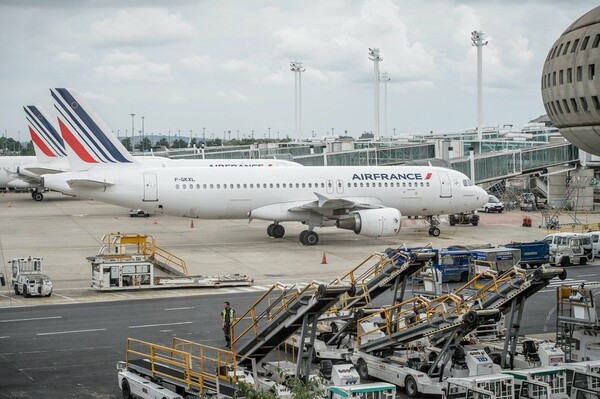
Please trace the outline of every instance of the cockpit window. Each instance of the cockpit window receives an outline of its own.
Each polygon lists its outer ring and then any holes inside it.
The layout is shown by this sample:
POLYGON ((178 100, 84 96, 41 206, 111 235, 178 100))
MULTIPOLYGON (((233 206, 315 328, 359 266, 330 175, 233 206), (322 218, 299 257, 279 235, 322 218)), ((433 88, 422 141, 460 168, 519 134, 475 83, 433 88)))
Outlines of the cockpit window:
POLYGON ((466 187, 472 186, 474 184, 469 180, 471 179, 464 179, 463 181, 463 185, 466 187))

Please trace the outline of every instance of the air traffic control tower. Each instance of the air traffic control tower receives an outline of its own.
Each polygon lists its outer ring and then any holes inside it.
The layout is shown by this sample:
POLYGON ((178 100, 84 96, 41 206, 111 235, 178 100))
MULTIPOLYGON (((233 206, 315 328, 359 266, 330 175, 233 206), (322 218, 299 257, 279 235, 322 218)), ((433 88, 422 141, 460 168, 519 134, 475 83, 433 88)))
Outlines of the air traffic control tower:
POLYGON ((596 7, 572 23, 555 42, 548 54, 543 69, 541 83, 543 100, 546 111, 554 125, 559 128, 561 134, 580 149, 593 155, 600 156, 600 7, 596 7))

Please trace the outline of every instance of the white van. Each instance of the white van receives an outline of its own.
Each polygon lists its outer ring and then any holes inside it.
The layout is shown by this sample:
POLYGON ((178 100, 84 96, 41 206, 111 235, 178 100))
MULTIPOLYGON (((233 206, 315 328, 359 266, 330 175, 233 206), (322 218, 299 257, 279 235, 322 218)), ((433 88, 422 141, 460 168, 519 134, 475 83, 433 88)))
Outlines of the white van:
POLYGON ((494 212, 502 213, 504 209, 504 205, 503 204, 497 197, 493 195, 489 195, 488 202, 483 206, 479 209, 487 213, 494 212))
MULTIPOLYGON (((584 253, 588 261, 593 261, 595 254, 591 234, 587 233, 583 234, 571 233, 554 233, 545 237, 543 241, 547 242, 549 245, 551 256, 553 252, 555 253, 559 247, 568 247, 572 245, 571 238, 578 238, 577 245, 581 245, 584 253)), ((600 249, 600 242, 597 247, 600 249)))
POLYGON ((595 257, 600 257, 600 231, 596 231, 594 232, 586 233, 590 236, 591 240, 592 248, 594 256, 595 257))

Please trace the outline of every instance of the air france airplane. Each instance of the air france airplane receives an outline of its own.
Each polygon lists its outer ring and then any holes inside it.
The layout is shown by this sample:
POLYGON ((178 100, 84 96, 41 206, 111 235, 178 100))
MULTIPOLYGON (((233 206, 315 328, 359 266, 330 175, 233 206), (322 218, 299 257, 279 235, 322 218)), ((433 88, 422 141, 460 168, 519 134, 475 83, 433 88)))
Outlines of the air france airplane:
MULTIPOLYGON (((444 168, 425 166, 240 168, 172 167, 150 167, 140 164, 129 154, 115 145, 116 138, 84 121, 90 116, 84 112, 75 98, 62 101, 56 97, 61 133, 69 147, 68 158, 81 166, 81 159, 88 159, 82 171, 42 176, 44 186, 58 191, 69 190, 83 197, 130 208, 140 208, 156 213, 204 219, 257 219, 271 221, 266 233, 273 238, 282 238, 286 232, 281 222, 301 222, 309 227, 298 236, 303 245, 316 245, 319 240, 315 227, 333 226, 371 237, 391 236, 399 233, 402 215, 413 216, 428 216, 474 210, 486 203, 488 196, 484 190, 476 186, 462 173, 444 168), (111 159, 112 166, 103 166, 103 159, 111 159)), ((433 224, 429 231, 433 235, 440 235, 440 229, 433 224)))

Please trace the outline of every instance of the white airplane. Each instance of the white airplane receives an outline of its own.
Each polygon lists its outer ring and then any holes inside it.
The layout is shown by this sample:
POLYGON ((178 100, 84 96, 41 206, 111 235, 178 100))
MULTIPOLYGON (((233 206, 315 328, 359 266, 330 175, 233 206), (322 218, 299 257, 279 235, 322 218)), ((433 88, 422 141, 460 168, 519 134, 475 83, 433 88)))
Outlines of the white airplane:
MULTIPOLYGON (((320 240, 314 228, 330 226, 351 230, 358 234, 375 237, 396 235, 400 231, 402 215, 413 216, 428 216, 474 210, 487 202, 488 196, 484 190, 476 186, 462 173, 444 168, 425 166, 237 168, 175 167, 151 167, 141 164, 122 148, 114 135, 108 135, 97 126, 95 117, 84 110, 77 97, 59 89, 52 92, 59 115, 60 132, 70 148, 67 152, 73 172, 43 176, 43 185, 58 191, 71 191, 83 197, 130 208, 140 208, 156 213, 204 219, 234 219, 243 218, 273 221, 267 230, 268 236, 282 238, 286 232, 281 222, 297 221, 309 226, 298 238, 305 245, 316 245, 320 240)), ((436 236, 441 232, 433 222, 429 233, 436 236)))
POLYGON ((58 173, 68 170, 68 164, 62 138, 50 122, 48 115, 41 107, 27 105, 24 109, 30 133, 36 156, 0 157, 0 187, 32 190, 32 196, 34 200, 39 201, 43 200, 39 178, 43 174, 58 173))

